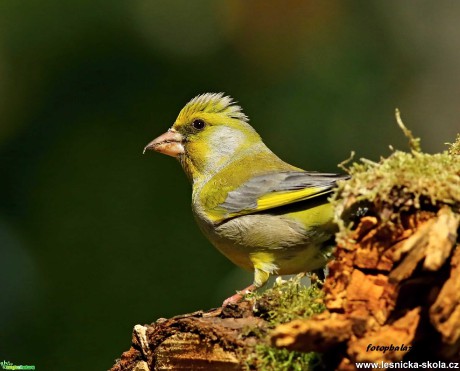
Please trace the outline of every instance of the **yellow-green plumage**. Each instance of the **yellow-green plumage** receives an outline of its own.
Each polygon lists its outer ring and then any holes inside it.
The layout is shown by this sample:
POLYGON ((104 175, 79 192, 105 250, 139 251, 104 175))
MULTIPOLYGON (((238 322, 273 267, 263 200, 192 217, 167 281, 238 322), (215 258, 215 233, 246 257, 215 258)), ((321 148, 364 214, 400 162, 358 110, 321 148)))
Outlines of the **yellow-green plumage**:
POLYGON ((152 149, 177 157, 192 183, 192 208, 200 228, 215 247, 236 264, 255 273, 254 283, 249 289, 260 287, 268 280, 270 274, 290 274, 319 269, 327 262, 328 242, 333 235, 332 209, 326 198, 338 179, 345 178, 339 175, 307 172, 284 162, 268 149, 254 129, 248 124, 248 120, 240 108, 230 98, 220 94, 202 94, 188 103, 182 110, 170 131, 150 143, 145 149, 152 149))

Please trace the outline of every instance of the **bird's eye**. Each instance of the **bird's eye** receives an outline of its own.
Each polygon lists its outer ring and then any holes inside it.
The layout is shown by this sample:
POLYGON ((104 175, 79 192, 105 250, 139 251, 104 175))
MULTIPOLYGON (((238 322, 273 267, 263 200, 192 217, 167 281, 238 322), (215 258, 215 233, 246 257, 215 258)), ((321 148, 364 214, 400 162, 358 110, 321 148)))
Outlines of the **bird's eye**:
POLYGON ((195 129, 202 130, 205 126, 205 122, 203 120, 199 119, 195 120, 194 120, 192 124, 195 129))

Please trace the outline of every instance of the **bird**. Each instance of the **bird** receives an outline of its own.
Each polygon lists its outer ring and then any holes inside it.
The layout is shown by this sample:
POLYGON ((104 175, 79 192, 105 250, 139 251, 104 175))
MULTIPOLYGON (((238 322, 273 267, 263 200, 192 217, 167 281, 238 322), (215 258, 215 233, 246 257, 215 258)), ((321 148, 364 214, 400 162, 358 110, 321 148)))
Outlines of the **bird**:
POLYGON ((179 161, 192 185, 192 207, 194 216, 201 231, 218 250, 237 266, 254 273, 253 283, 224 301, 223 306, 240 302, 245 295, 265 285, 271 275, 285 275, 322 270, 330 258, 337 226, 333 221, 333 208, 328 199, 339 180, 347 179, 349 175, 306 171, 283 161, 266 146, 237 102, 223 93, 204 93, 190 100, 180 112, 172 127, 145 146, 144 153, 151 150, 174 157, 179 161))

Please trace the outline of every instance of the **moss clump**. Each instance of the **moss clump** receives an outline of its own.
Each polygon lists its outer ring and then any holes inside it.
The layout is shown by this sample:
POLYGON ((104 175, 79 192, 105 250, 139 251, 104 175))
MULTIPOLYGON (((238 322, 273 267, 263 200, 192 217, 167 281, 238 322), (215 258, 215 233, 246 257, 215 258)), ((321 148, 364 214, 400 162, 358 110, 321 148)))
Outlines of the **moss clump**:
MULTIPOLYGON (((288 322, 294 319, 303 318, 308 318, 315 314, 323 312, 325 308, 322 300, 323 294, 317 283, 307 287, 301 283, 301 275, 284 282, 281 278, 277 279, 273 287, 260 294, 256 293, 251 295, 250 299, 254 301, 254 313, 267 321, 269 330, 273 328, 279 324, 288 322)), ((265 339, 268 331, 253 332, 253 333, 263 341, 254 348, 253 353, 247 358, 246 365, 247 369, 251 370, 255 369, 260 370, 311 370, 320 363, 319 355, 315 353, 305 353, 290 351, 283 349, 278 349, 270 346, 265 339)))
POLYGON ((409 153, 396 151, 391 156, 376 163, 364 160, 360 163, 353 164, 349 170, 351 179, 341 184, 338 191, 340 198, 336 197, 336 203, 346 202, 350 199, 360 201, 393 203, 399 199, 406 200, 408 195, 414 203, 407 206, 421 207, 421 199, 427 200, 433 205, 440 203, 455 205, 460 201, 460 161, 447 152, 433 155, 419 152, 409 153))
POLYGON ((303 275, 299 275, 286 281, 278 277, 273 287, 260 294, 255 294, 254 299, 256 303, 255 308, 256 313, 267 320, 271 328, 298 318, 308 318, 315 314, 320 313, 326 309, 322 301, 323 293, 317 283, 309 286, 302 284, 301 279, 303 275))
POLYGON ((421 151, 420 138, 413 138, 411 131, 404 126, 397 109, 396 119, 405 136, 409 139, 410 152, 395 151, 387 158, 382 158, 378 163, 365 159, 353 164, 345 170, 352 176, 349 180, 340 182, 336 191, 331 200, 335 210, 335 220, 341 231, 336 235, 337 242, 347 237, 354 220, 364 215, 372 215, 379 218, 380 223, 398 222, 402 213, 417 210, 426 210, 435 211, 442 205, 448 205, 457 213, 460 209, 460 163, 459 159, 460 151, 460 134, 458 134, 455 143, 451 144, 449 150, 436 154, 428 154, 421 151))
POLYGON ((454 211, 460 209, 460 160, 451 152, 458 150, 452 145, 451 150, 436 154, 428 154, 415 151, 409 153, 396 151, 387 158, 383 158, 379 163, 363 160, 359 163, 355 163, 348 169, 351 179, 341 182, 332 201, 337 211, 337 223, 344 225, 342 219, 348 220, 347 214, 359 213, 359 208, 364 209, 368 213, 378 216, 382 222, 392 221, 399 213, 413 209, 430 209, 437 208, 442 204, 450 205, 454 211))

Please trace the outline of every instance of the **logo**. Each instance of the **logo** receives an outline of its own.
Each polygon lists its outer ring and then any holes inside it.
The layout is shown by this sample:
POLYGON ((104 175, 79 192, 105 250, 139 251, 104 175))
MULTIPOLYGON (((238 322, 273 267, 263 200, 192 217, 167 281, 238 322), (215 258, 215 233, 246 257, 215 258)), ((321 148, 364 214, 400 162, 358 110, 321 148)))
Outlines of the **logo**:
POLYGON ((13 363, 3 360, 5 361, 0 362, 0 366, 1 366, 3 370, 35 370, 35 365, 14 365, 13 363))

